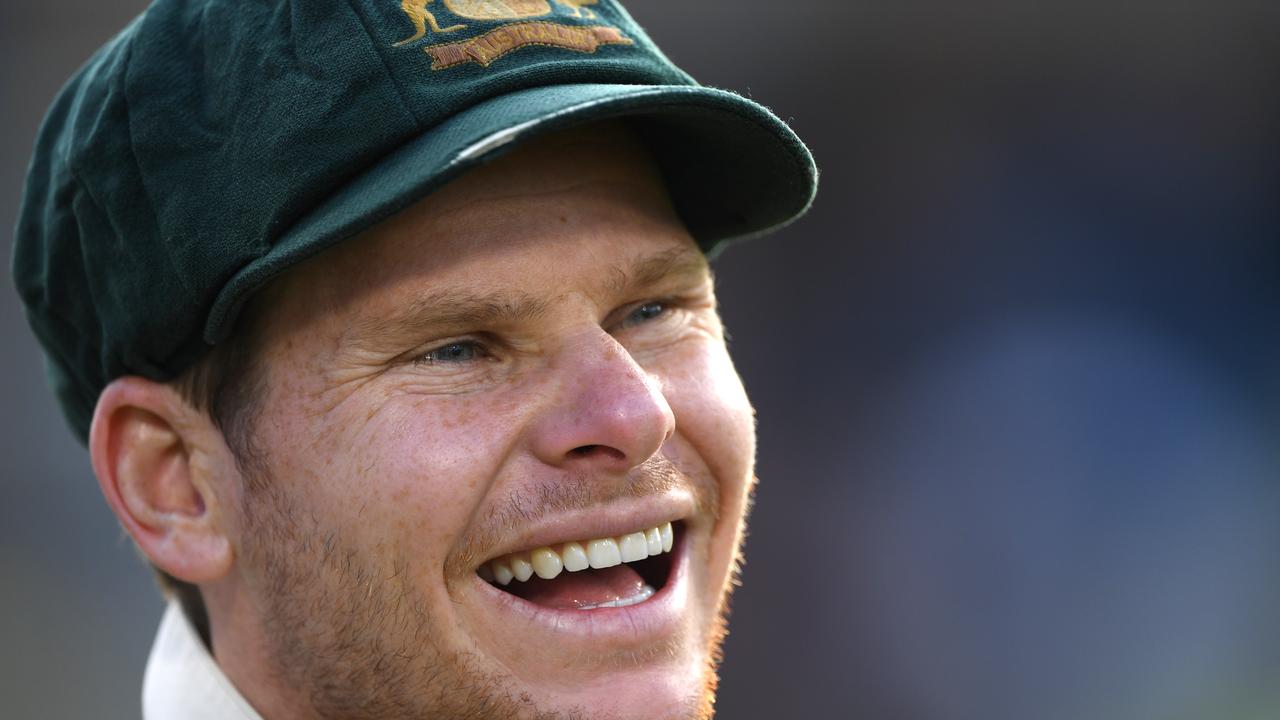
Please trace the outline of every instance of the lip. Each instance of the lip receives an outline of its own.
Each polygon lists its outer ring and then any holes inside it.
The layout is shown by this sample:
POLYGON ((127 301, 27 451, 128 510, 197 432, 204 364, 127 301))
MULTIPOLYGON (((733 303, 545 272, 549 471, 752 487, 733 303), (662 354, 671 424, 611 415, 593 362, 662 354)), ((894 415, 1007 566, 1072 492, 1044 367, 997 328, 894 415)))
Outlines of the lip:
POLYGON ((507 543, 489 552, 486 558, 472 569, 473 573, 485 562, 516 552, 522 552, 572 541, 579 541, 618 536, 687 519, 695 512, 694 498, 686 491, 671 491, 661 495, 638 500, 630 499, 559 515, 536 522, 524 528, 507 543))
POLYGON ((495 604, 500 612, 521 623, 551 632, 561 639, 588 640, 594 643, 615 639, 643 642, 674 634, 685 615, 689 600, 689 583, 690 534, 685 526, 678 534, 672 550, 672 563, 668 581, 649 599, 634 605, 583 610, 554 609, 541 606, 499 589, 474 574, 472 582, 481 601, 495 604))

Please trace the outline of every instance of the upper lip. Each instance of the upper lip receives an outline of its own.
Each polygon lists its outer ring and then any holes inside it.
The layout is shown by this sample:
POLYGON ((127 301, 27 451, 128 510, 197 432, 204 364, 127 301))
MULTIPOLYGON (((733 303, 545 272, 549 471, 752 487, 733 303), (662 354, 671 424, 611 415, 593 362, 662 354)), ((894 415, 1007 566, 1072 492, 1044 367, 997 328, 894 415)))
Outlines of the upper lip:
POLYGON ((566 542, 618 536, 658 526, 686 518, 694 512, 695 503, 691 495, 684 491, 674 491, 642 499, 628 498, 583 509, 556 514, 536 521, 519 529, 516 534, 489 553, 485 561, 515 552, 525 551, 566 542))

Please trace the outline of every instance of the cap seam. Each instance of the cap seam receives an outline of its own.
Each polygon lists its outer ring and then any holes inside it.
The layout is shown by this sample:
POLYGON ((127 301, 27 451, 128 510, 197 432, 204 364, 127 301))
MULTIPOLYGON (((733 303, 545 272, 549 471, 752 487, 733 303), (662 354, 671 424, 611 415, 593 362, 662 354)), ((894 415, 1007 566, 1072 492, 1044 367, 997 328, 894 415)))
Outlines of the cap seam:
MULTIPOLYGON (((157 234, 163 239, 164 235, 156 205, 144 176, 141 163, 134 140, 133 119, 129 94, 126 87, 122 87, 122 101, 124 106, 129 142, 129 154, 138 171, 142 193, 148 204, 151 216, 155 221, 157 234)), ((185 296, 184 305, 198 312, 200 308, 194 289, 189 283, 185 275, 175 263, 172 256, 168 251, 168 243, 162 243, 165 251, 161 253, 170 269, 183 287, 185 296)), ((127 74, 133 55, 133 42, 129 42, 123 60, 123 74, 127 74)), ((161 364, 167 363, 168 357, 161 364)))
MULTIPOLYGON (((129 155, 141 179, 142 171, 133 140, 133 128, 131 106, 128 92, 124 87, 133 52, 133 42, 128 42, 122 52, 120 76, 121 80, 121 99, 127 131, 129 155)), ((69 146, 64 161, 69 177, 74 185, 104 218, 110 217, 103 202, 83 179, 70 156, 71 151, 69 146)), ((186 308, 199 312, 200 307, 188 282, 168 252, 161 252, 167 265, 184 290, 181 302, 186 308)), ((173 353, 168 353, 163 359, 150 358, 148 364, 154 368, 136 368, 125 362, 123 354, 108 359, 119 363, 126 372, 143 372, 166 367, 173 353)), ((156 232, 163 237, 155 204, 145 183, 140 185, 151 216, 156 222, 156 232)), ((50 304, 48 309, 62 321, 74 327, 78 323, 63 311, 50 304)), ((81 249, 80 256, 82 264, 86 262, 84 250, 86 237, 78 231, 77 236, 81 249)), ((101 314, 95 306, 93 318, 104 333, 106 329, 101 314)), ((103 380, 108 384, 113 378, 110 369, 103 365, 103 380)), ((120 238, 112 223, 108 222, 112 237, 120 238)), ((86 278, 93 275, 87 265, 84 269, 86 278)), ((96 388, 99 395, 103 388, 96 388)))
POLYGON ((414 119, 416 133, 424 132, 425 126, 423 120, 410 104, 404 90, 391 69, 383 52, 378 46, 367 18, 356 7, 351 0, 346 0, 346 3, 361 24, 370 42, 370 45, 378 59, 387 77, 394 89, 403 109, 414 119))

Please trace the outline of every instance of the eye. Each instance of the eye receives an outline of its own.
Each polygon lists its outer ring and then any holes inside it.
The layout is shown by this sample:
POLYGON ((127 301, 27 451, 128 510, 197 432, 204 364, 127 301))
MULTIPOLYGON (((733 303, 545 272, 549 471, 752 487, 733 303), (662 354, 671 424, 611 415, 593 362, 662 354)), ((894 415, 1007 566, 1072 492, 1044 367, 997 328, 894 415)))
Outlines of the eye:
POLYGON ((430 350, 422 354, 415 360, 415 364, 423 364, 428 365, 466 363, 474 361, 488 356, 482 347, 474 341, 455 341, 430 350))
POLYGON ((667 313, 669 308, 666 303, 659 301, 651 301, 643 304, 635 308, 623 321, 623 327, 629 327, 645 323, 656 319, 667 313))

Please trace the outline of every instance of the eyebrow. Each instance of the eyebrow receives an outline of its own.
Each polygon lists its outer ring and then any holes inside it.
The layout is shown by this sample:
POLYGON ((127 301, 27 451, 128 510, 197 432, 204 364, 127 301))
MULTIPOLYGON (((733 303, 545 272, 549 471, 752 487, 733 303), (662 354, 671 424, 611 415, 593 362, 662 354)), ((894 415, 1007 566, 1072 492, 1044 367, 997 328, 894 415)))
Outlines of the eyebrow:
MULTIPOLYGON (((344 335, 350 340, 360 343, 391 337, 420 328, 474 328, 500 326, 536 319, 545 315, 554 299, 534 296, 523 292, 506 289, 482 292, 456 286, 423 292, 389 314, 369 316, 354 320, 344 335)), ((607 267, 601 283, 610 293, 617 294, 641 290, 671 279, 692 278, 700 279, 709 275, 709 264, 701 251, 691 247, 680 247, 643 257, 626 266, 616 264, 607 267)))
POLYGON ((491 326, 538 318, 545 314, 550 302, 526 294, 508 290, 478 292, 457 288, 446 288, 427 292, 417 296, 388 315, 374 315, 358 319, 351 324, 346 335, 357 342, 374 341, 387 337, 393 337, 416 328, 443 328, 491 326))
POLYGON ((709 274, 709 264, 701 251, 690 247, 678 247, 639 259, 628 269, 618 265, 611 266, 610 271, 611 279, 607 286, 611 291, 622 292, 630 288, 642 288, 652 286, 668 278, 701 277, 709 274))

